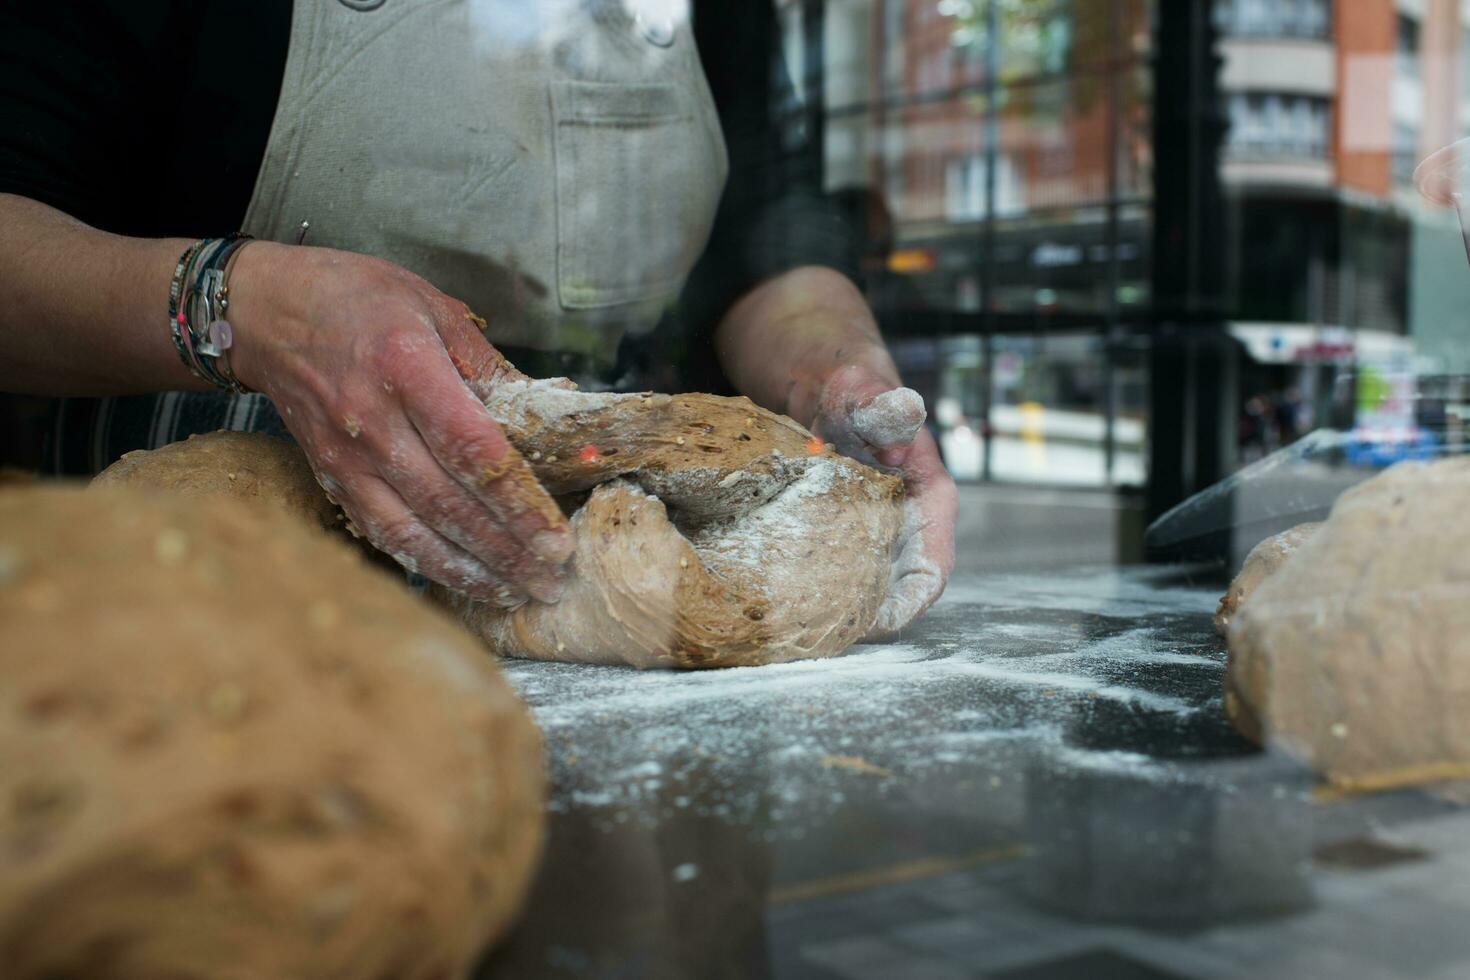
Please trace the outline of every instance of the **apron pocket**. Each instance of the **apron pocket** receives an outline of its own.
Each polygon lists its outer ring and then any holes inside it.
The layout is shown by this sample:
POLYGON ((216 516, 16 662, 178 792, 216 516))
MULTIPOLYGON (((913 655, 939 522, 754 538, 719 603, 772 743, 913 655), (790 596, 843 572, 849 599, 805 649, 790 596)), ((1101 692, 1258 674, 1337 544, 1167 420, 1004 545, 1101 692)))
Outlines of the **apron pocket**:
POLYGON ((554 118, 557 218, 557 270, 559 297, 564 309, 585 309, 643 302, 663 296, 672 301, 706 241, 724 176, 708 162, 707 136, 672 85, 640 85, 562 81, 550 83, 554 118))

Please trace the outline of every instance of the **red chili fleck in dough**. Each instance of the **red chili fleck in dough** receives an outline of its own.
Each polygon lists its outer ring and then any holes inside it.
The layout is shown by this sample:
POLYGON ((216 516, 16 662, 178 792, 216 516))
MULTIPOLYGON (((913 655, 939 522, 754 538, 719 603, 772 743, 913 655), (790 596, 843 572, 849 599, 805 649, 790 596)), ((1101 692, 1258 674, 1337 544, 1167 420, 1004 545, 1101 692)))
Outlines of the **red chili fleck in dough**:
POLYGON ((814 435, 806 442, 806 450, 811 455, 817 455, 821 454, 824 448, 824 442, 818 437, 814 435))
POLYGON ((580 460, 585 463, 592 463, 597 461, 600 457, 600 453, 597 446, 589 443, 581 448, 578 455, 580 460))

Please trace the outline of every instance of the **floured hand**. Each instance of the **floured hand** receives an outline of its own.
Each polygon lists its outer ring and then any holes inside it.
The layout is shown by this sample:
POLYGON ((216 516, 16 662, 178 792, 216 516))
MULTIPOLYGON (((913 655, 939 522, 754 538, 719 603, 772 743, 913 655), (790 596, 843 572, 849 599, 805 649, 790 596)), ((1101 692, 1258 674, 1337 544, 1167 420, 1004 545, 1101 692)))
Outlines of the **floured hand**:
POLYGON ((465 307, 406 270, 377 259, 333 250, 258 242, 241 251, 231 285, 231 313, 237 332, 231 363, 243 383, 268 395, 309 459, 320 483, 346 512, 356 530, 405 567, 476 598, 512 605, 531 597, 553 601, 560 595, 562 566, 574 545, 564 517, 482 404, 482 397, 500 381, 524 378, 482 336, 479 322, 465 307))
POLYGON ((894 557, 886 596, 868 640, 890 637, 913 622, 940 597, 954 565, 954 526, 957 508, 957 488, 942 463, 932 435, 924 429, 925 411, 922 398, 911 389, 896 387, 880 372, 860 363, 835 370, 822 387, 811 428, 845 454, 870 463, 896 468, 905 480, 904 525, 894 557))

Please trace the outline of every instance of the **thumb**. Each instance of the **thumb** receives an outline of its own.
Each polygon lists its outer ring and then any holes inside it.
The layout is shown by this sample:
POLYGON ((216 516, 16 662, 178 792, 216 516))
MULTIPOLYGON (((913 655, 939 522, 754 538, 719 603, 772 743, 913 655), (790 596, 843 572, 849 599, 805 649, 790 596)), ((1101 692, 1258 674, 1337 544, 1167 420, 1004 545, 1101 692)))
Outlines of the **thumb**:
POLYGON ((516 369, 482 334, 486 322, 464 307, 449 310, 438 318, 437 330, 450 358, 461 377, 478 397, 485 398, 496 384, 507 381, 530 380, 528 376, 516 369))
POLYGON ((889 449, 910 444, 924 424, 927 415, 922 397, 911 388, 893 388, 871 397, 854 408, 850 414, 854 432, 875 449, 889 449))
POLYGON ((818 423, 822 434, 848 455, 867 452, 886 465, 899 465, 907 455, 908 447, 923 426, 926 414, 922 397, 912 389, 895 386, 892 380, 863 366, 853 365, 835 372, 823 387, 818 414, 818 423))

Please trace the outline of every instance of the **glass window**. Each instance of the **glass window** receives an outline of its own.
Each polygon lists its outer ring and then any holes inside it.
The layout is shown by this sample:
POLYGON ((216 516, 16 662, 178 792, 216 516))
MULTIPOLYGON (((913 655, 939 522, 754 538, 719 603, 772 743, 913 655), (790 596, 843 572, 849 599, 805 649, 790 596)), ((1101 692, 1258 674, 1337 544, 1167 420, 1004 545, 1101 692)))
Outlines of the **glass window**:
POLYGON ((1327 155, 1330 142, 1328 100, 1321 97, 1280 93, 1236 92, 1226 97, 1230 126, 1228 149, 1233 158, 1254 157, 1319 159, 1327 155))
POLYGON ((1327 40, 1330 23, 1329 0, 1216 0, 1214 13, 1217 28, 1226 36, 1327 40))
MULTIPOLYGON (((986 185, 991 163, 989 155, 976 151, 948 162, 946 172, 945 217, 952 222, 973 221, 987 217, 991 189, 986 185)), ((996 172, 993 191, 997 215, 1015 215, 1025 210, 1025 203, 1020 176, 1012 159, 1002 154, 996 156, 994 161, 996 172)))
MULTIPOLYGON (((867 78, 826 83, 825 160, 827 188, 862 213, 867 238, 866 289, 882 325, 891 338, 932 330, 934 314, 952 318, 937 348, 915 339, 913 373, 950 448, 958 476, 980 478, 989 451, 992 478, 1021 479, 1013 449, 1014 432, 991 440, 984 430, 987 408, 982 329, 1014 337, 1040 320, 1061 316, 1086 318, 1066 345, 1042 343, 1036 352, 1011 349, 1002 363, 1032 357, 1032 371, 1051 379, 1036 396, 1051 424, 1072 414, 1106 413, 1098 378, 1119 376, 1102 336, 1120 317, 1141 315, 1147 304, 1151 189, 1150 2, 1128 0, 843 0, 824 7, 828 65, 871 65, 867 78), (918 365, 925 357, 949 366, 932 374, 918 365)), ((1045 457, 1055 474, 1033 469, 1027 479, 1099 486, 1138 472, 1137 458, 1108 471, 1099 435, 1088 450, 1061 441, 1045 457)), ((999 392, 995 407, 1008 421, 1015 412, 1015 392, 999 392)), ((1130 426, 1142 428, 1143 404, 1137 402, 1130 426)))
MULTIPOLYGON (((1459 33, 1459 54, 1458 73, 1460 85, 1459 90, 1459 97, 1462 106, 1470 101, 1470 27, 1462 26, 1459 33)), ((1462 111, 1462 119, 1466 114, 1462 111)))
POLYGON ((1411 123, 1400 120, 1394 122, 1392 156, 1392 177, 1396 184, 1407 184, 1411 181, 1413 172, 1419 161, 1418 157, 1419 133, 1418 127, 1411 123))
POLYGON ((1396 16, 1395 57, 1396 70, 1401 75, 1409 77, 1419 77, 1419 60, 1421 44, 1421 28, 1419 20, 1407 12, 1399 11, 1396 16))

